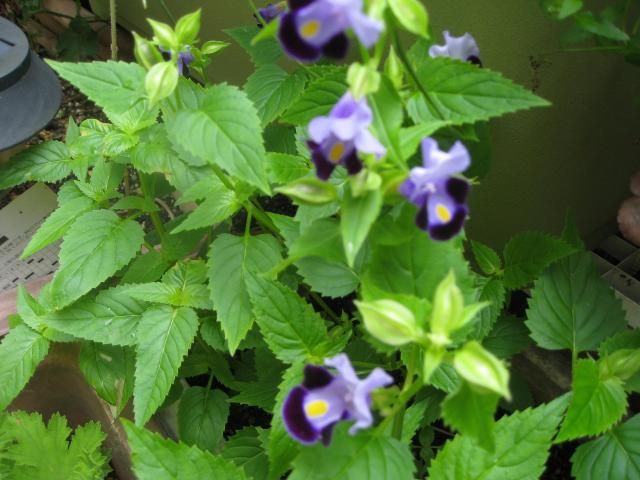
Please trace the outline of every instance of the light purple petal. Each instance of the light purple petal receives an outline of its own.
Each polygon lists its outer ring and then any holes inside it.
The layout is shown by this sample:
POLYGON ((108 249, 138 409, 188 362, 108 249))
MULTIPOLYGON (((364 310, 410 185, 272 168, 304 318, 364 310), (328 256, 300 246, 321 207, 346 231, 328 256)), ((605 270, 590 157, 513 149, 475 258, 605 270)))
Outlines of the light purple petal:
POLYGON ((349 431, 352 435, 361 429, 370 427, 373 420, 371 412, 371 392, 379 388, 389 385, 393 383, 393 378, 382 369, 376 367, 369 375, 366 379, 359 382, 355 390, 350 412, 352 416, 356 421, 349 431))
POLYGON ((349 21, 353 31, 365 48, 370 48, 376 43, 381 33, 384 29, 384 24, 381 22, 370 17, 359 11, 353 11, 349 13, 349 21))
POLYGON ((317 143, 321 143, 328 138, 331 132, 331 121, 329 117, 325 116, 321 116, 313 119, 309 124, 309 135, 310 139, 317 143))
POLYGON ((477 44, 474 38, 471 34, 467 33, 460 37, 451 36, 449 32, 444 31, 445 45, 435 45, 430 48, 429 53, 431 57, 445 56, 466 61, 471 57, 480 58, 480 52, 477 44))
POLYGON ((386 154, 386 149, 379 141, 376 137, 367 130, 361 130, 358 134, 355 139, 355 145, 357 150, 361 152, 372 154, 376 155, 377 158, 380 158, 386 154))
POLYGON ((318 0, 295 12, 295 22, 298 33, 303 40, 314 47, 320 48, 327 44, 331 38, 348 28, 348 19, 341 7, 334 5, 332 1, 326 0, 318 0))
POLYGON ((346 398, 348 397, 348 388, 343 379, 336 379, 326 386, 308 392, 304 400, 304 407, 306 414, 307 421, 317 430, 321 430, 327 426, 340 420, 343 416, 347 408, 346 398), (324 413, 314 416, 309 414, 308 407, 319 402, 325 404, 327 409, 324 413))
POLYGON ((367 129, 371 122, 373 117, 372 112, 365 98, 356 101, 352 96, 350 92, 347 92, 334 107, 328 116, 331 120, 331 130, 335 136, 344 141, 353 140, 361 130, 367 129))
POLYGON ((426 171, 423 177, 423 181, 427 180, 433 182, 454 174, 460 173, 469 167, 471 160, 468 151, 464 145, 459 141, 454 144, 448 152, 439 149, 437 142, 433 139, 429 137, 422 140, 422 148, 423 162, 426 171))
POLYGON ((357 376, 355 370, 354 370, 348 357, 346 354, 342 353, 337 355, 334 357, 325 360, 325 365, 335 368, 340 376, 349 384, 356 385, 360 381, 357 376))

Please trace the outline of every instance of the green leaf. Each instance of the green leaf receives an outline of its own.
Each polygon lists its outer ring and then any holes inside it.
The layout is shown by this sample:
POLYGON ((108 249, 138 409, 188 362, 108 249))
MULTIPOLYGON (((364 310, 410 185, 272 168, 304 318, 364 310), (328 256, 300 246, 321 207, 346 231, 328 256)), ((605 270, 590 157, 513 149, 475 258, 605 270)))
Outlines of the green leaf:
POLYGON ((375 434, 370 432, 361 432, 356 436, 352 436, 347 433, 345 424, 338 426, 329 446, 318 445, 304 448, 301 453, 293 462, 294 469, 288 480, 355 480, 375 477, 376 480, 413 480, 415 468, 412 454, 407 446, 392 438, 375 434))
POLYGON ((454 124, 473 123, 520 110, 551 105, 547 101, 504 78, 498 73, 469 63, 444 57, 427 59, 419 68, 417 74, 424 88, 429 94, 430 101, 428 104, 421 93, 415 94, 408 103, 408 112, 416 124, 432 121, 434 119, 449 121, 454 124))
POLYGON ((499 478, 525 480, 537 480, 543 472, 551 443, 566 406, 566 398, 562 397, 551 403, 503 417, 495 425, 496 450, 490 451, 483 448, 472 438, 462 435, 457 436, 445 444, 431 464, 429 471, 431 480, 471 480, 499 478))
POLYGON ((224 392, 208 388, 192 386, 183 393, 178 409, 178 427, 181 440, 189 445, 195 445, 201 449, 213 451, 221 441, 229 413, 228 397, 224 392))
POLYGON ((245 238, 226 234, 222 234, 217 237, 211 245, 208 264, 211 295, 217 315, 218 320, 228 341, 229 351, 233 353, 253 325, 254 317, 248 290, 248 282, 254 273, 264 273, 273 268, 281 259, 279 246, 275 238, 269 235, 262 235, 245 238))
POLYGON ((446 424, 455 429, 463 435, 475 439, 479 445, 488 450, 493 450, 495 446, 494 432, 494 415, 499 399, 498 395, 488 392, 479 392, 463 381, 455 392, 448 394, 442 405, 442 415, 446 424))
POLYGON ((624 423, 616 427, 601 437, 581 445, 576 450, 571 459, 573 476, 578 480, 624 479, 629 480, 640 480, 640 415, 635 415, 624 423))
POLYGON ((422 123, 408 127, 400 128, 398 132, 400 145, 401 156, 401 160, 406 161, 415 154, 418 147, 424 138, 430 136, 440 129, 448 125, 449 122, 442 120, 433 119, 428 122, 422 123))
POLYGON ((138 338, 134 393, 134 414, 137 425, 143 426, 162 403, 169 391, 178 373, 179 368, 195 337, 199 326, 197 315, 192 309, 183 307, 175 308, 167 306, 158 306, 147 310, 143 315, 137 331, 138 338))
POLYGON ((402 26, 410 32, 425 38, 429 39, 429 22, 427 10, 419 0, 388 0, 388 3, 395 17, 402 26))
POLYGON ((531 342, 528 330, 520 318, 505 314, 499 318, 491 331, 483 341, 483 346, 499 358, 508 358, 515 354, 520 352, 526 348, 531 342))
POLYGON ((277 358, 288 364, 312 359, 323 358, 326 346, 322 344, 327 341, 328 337, 326 328, 322 319, 296 292, 275 281, 271 281, 258 277, 249 277, 247 284, 257 322, 269 347, 277 358))
POLYGON ((124 418, 122 423, 126 432, 132 455, 133 470, 139 480, 189 480, 199 478, 205 479, 248 480, 242 470, 231 462, 223 458, 201 450, 194 446, 190 447, 182 443, 176 443, 146 429, 135 425, 124 418))
POLYGON ((615 297, 612 289, 598 274, 589 253, 583 252, 564 259, 552 266, 534 285, 527 313, 527 326, 531 332, 531 336, 538 345, 551 350, 570 349, 576 352, 596 349, 602 340, 625 328, 626 323, 620 300, 615 297))
POLYGON ((522 288, 540 276, 547 267, 558 260, 575 252, 575 248, 561 240, 542 233, 534 232, 520 234, 512 238, 507 244, 504 251, 505 264, 504 279, 505 285, 511 289, 522 288))
POLYGON ((256 480, 268 480, 268 459, 262 445, 261 436, 265 435, 266 431, 261 429, 251 428, 245 428, 239 431, 225 442, 225 447, 221 454, 223 458, 233 461, 238 466, 243 468, 247 476, 256 480))
POLYGON ((172 230, 173 234, 189 230, 196 230, 205 227, 215 225, 225 220, 235 213, 240 207, 236 193, 223 187, 211 190, 205 200, 192 211, 180 225, 172 230))
POLYGON ((105 344, 126 346, 135 344, 137 328, 145 308, 145 304, 131 298, 123 293, 122 287, 116 287, 111 289, 101 291, 95 298, 85 298, 71 306, 59 311, 49 313, 43 317, 43 322, 47 325, 60 331, 76 337, 105 344))
POLYGON ((347 90, 346 75, 346 70, 331 70, 321 77, 312 80, 302 95, 290 106, 280 120, 296 125, 307 125, 309 121, 316 117, 328 114, 329 112, 347 90))
POLYGON ((545 12, 558 20, 562 20, 578 12, 583 6, 583 0, 541 0, 540 2, 545 12))
POLYGON ((101 398, 111 405, 118 407, 118 413, 126 406, 133 392, 134 374, 135 361, 133 351, 126 347, 103 345, 92 342, 83 343, 79 356, 78 365, 86 380, 101 398))
POLYGON ((217 85, 207 88, 196 109, 181 110, 167 120, 167 128, 173 132, 173 137, 185 151, 207 162, 218 165, 242 180, 259 188, 269 194, 269 189, 264 162, 265 151, 261 134, 260 121, 254 106, 244 93, 236 88, 228 85, 217 85))
POLYGON ((71 303, 103 282, 128 263, 137 253, 144 240, 144 232, 137 222, 120 218, 114 212, 106 210, 89 211, 77 219, 69 229, 62 244, 59 256, 60 268, 53 278, 50 291, 52 303, 55 309, 59 309, 71 303))
POLYGON ((495 250, 477 241, 471 240, 470 242, 475 260, 483 273, 487 275, 494 275, 502 270, 502 262, 495 250))
POLYGON ((578 27, 599 37, 614 41, 625 42, 629 41, 630 38, 626 32, 615 25, 612 20, 603 16, 598 17, 591 12, 583 12, 576 15, 574 18, 578 27))
POLYGON ((383 193, 379 190, 369 191, 358 197, 354 197, 350 189, 347 189, 343 198, 341 219, 340 223, 343 242, 346 257, 349 266, 353 267, 356 258, 364 242, 382 207, 383 193))
POLYGON ((579 359, 575 364, 573 371, 572 389, 573 393, 566 416, 555 442, 561 442, 585 436, 594 436, 602 433, 618 421, 626 411, 627 405, 626 395, 621 380, 615 377, 604 380, 600 378, 598 365, 594 359, 579 359))
POLYGON ((38 365, 47 355, 49 347, 49 341, 42 336, 25 325, 19 325, 10 330, 9 334, 5 336, 0 344, 0 364, 2 368, 0 372, 0 410, 4 410, 22 390, 34 373, 38 365))
POLYGON ((146 72, 144 68, 135 63, 116 62, 64 63, 48 60, 47 62, 60 76, 74 85, 91 100, 108 113, 121 113, 127 110, 136 102, 144 98, 144 91, 143 87, 146 72))
POLYGON ((309 162, 305 158, 300 156, 281 153, 267 153, 267 170, 270 181, 277 184, 287 184, 307 175, 310 170, 309 162))
POLYGON ((298 272, 306 283, 315 291, 326 297, 335 298, 345 297, 356 289, 359 283, 359 278, 355 272, 344 263, 319 257, 308 257, 297 261, 295 264, 298 272))
POLYGON ((135 283, 143 283, 155 281, 159 279, 169 266, 169 262, 163 257, 161 253, 155 250, 151 250, 143 255, 140 255, 130 264, 121 280, 122 284, 135 283))
POLYGON ((256 379, 245 383, 238 383, 238 387, 239 393, 230 400, 236 403, 258 406, 268 412, 273 411, 281 376, 284 370, 284 364, 275 358, 271 351, 265 345, 255 349, 255 364, 256 379))
POLYGON ((255 104, 263 126, 272 122, 302 94, 306 83, 306 77, 300 70, 290 75, 276 64, 265 64, 258 67, 254 73, 249 77, 244 88, 250 100, 255 104))
POLYGON ((43 318, 47 312, 45 308, 35 299, 34 299, 23 285, 20 285, 17 290, 16 299, 17 314, 23 322, 35 331, 39 333, 48 340, 55 342, 72 342, 76 339, 74 337, 58 331, 52 328, 45 323, 43 318))
POLYGON ((222 30, 232 38, 249 54, 252 61, 255 65, 269 64, 276 63, 282 54, 282 50, 278 42, 274 39, 266 39, 256 44, 252 44, 252 40, 261 30, 256 26, 244 26, 222 30))
POLYGON ((478 340, 484 339, 490 332, 500 315, 506 300, 506 290, 501 279, 497 278, 484 278, 479 281, 478 287, 480 292, 478 298, 478 302, 489 302, 488 306, 479 312, 477 320, 461 330, 461 335, 465 335, 470 333, 470 338, 478 340))
POLYGON ((383 77, 378 91, 369 97, 369 104, 373 113, 373 126, 378 138, 388 149, 387 154, 391 160, 398 164, 402 165, 405 158, 398 134, 404 120, 404 112, 401 99, 390 81, 387 77, 383 77))
POLYGON ((9 162, 5 162, 0 168, 0 189, 5 189, 20 184, 32 181, 55 182, 64 178, 71 174, 71 159, 69 150, 63 142, 52 141, 32 146, 26 150, 14 155, 9 162))

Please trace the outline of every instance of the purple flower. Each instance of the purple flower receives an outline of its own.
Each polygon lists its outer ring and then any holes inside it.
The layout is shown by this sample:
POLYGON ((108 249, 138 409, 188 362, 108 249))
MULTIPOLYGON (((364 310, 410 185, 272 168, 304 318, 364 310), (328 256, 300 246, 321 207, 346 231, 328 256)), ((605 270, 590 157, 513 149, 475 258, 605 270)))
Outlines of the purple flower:
POLYGON ((363 6, 363 0, 289 0, 289 11, 283 15, 279 30, 279 38, 286 52, 295 59, 308 62, 315 61, 323 55, 335 58, 343 58, 346 54, 348 47, 348 39, 344 32, 351 28, 362 44, 367 48, 371 47, 377 40, 384 27, 383 23, 369 17, 362 12, 363 6))
POLYGON ((362 168, 362 164, 356 152, 369 153, 381 158, 387 150, 368 130, 373 118, 372 112, 365 98, 356 101, 348 91, 333 108, 328 116, 315 117, 309 124, 309 136, 308 145, 311 151, 311 158, 315 165, 318 178, 326 181, 338 164, 344 165, 350 175, 357 174, 362 168))
POLYGON ((448 31, 444 32, 445 45, 434 45, 430 48, 429 53, 431 57, 435 57, 444 56, 458 59, 482 66, 482 63, 480 59, 480 52, 477 44, 474 38, 471 34, 467 33, 460 37, 451 36, 448 31))
POLYGON ((359 380, 346 354, 340 354, 335 357, 325 360, 325 364, 337 370, 335 375, 324 367, 309 365, 305 366, 303 383, 290 391, 284 402, 282 412, 285 426, 291 437, 304 444, 314 444, 321 438, 325 446, 329 444, 333 428, 341 420, 355 420, 349 431, 352 435, 361 429, 370 427, 373 422, 371 410, 371 391, 393 383, 393 378, 380 368, 374 369, 365 380, 359 380))
MULTIPOLYGON (((285 6, 285 2, 281 2, 276 4, 269 3, 266 7, 258 9, 260 16, 265 23, 269 23, 276 18, 283 14, 286 8, 285 6)), ((261 29, 263 26, 262 22, 258 16, 254 14, 254 18, 256 19, 257 25, 261 29)))
MULTIPOLYGON (((195 58, 192 52, 187 48, 178 54, 177 67, 178 71, 180 75, 189 75, 189 70, 188 65, 192 63, 195 58)), ((160 47, 161 54, 166 61, 170 60, 172 57, 171 51, 165 49, 160 47)))
POLYGON ((470 164, 470 156, 465 146, 459 141, 454 144, 448 152, 443 151, 438 148, 438 144, 433 138, 425 138, 422 142, 423 167, 414 167, 411 171, 409 177, 400 187, 400 193, 420 209, 415 220, 418 227, 428 232, 431 237, 436 240, 448 240, 456 235, 462 229, 468 213, 466 202, 469 189, 469 184, 465 179, 453 176, 467 169, 470 164))

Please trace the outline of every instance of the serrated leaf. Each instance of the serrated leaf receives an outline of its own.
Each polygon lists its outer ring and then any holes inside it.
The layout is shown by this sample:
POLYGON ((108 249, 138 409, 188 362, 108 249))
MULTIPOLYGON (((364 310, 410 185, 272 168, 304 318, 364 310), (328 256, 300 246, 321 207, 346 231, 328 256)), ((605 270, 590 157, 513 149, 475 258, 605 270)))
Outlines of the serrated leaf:
POLYGON ((121 280, 121 284, 136 283, 141 283, 152 282, 158 280, 170 265, 168 261, 163 257, 161 253, 155 250, 151 250, 143 255, 138 256, 129 266, 121 280))
POLYGON ((94 298, 85 298, 71 306, 59 311, 49 313, 43 317, 43 322, 49 326, 75 337, 106 344, 126 346, 135 344, 137 328, 145 308, 145 304, 129 297, 122 292, 122 287, 117 287, 102 291, 94 298))
POLYGON ((300 156, 281 153, 267 153, 267 170, 270 182, 280 184, 287 184, 305 176, 309 173, 310 169, 309 163, 305 158, 300 156))
POLYGON ((71 303, 100 284, 128 263, 137 253, 144 240, 144 232, 137 222, 120 218, 114 212, 106 210, 97 210, 86 213, 77 219, 69 229, 62 244, 59 256, 60 260, 60 268, 53 278, 50 291, 52 303, 55 309, 59 309, 71 303))
POLYGON ((216 85, 206 89, 196 109, 181 110, 166 120, 167 128, 173 132, 173 137, 185 151, 207 162, 218 165, 240 179, 269 193, 269 189, 264 162, 265 152, 261 131, 260 121, 254 106, 244 93, 236 88, 228 85, 216 85))
POLYGON ((221 441, 229 413, 228 397, 223 391, 202 387, 192 386, 183 393, 178 409, 178 427, 181 440, 189 445, 195 445, 201 449, 213 451, 221 441))
POLYGON ((176 443, 162 437, 142 427, 138 427, 128 420, 123 419, 122 423, 126 432, 132 453, 133 470, 139 480, 191 480, 197 478, 236 480, 248 480, 242 470, 231 462, 223 458, 201 450, 194 446, 190 447, 182 443, 176 443))
POLYGON ((273 64, 265 64, 258 67, 254 73, 249 77, 244 88, 250 100, 252 100, 256 107, 263 126, 268 124, 274 120, 302 94, 306 83, 306 76, 299 70, 291 75, 277 65, 273 64))
POLYGON ((268 458, 263 447, 260 436, 267 432, 261 429, 249 428, 244 428, 226 441, 224 449, 221 453, 222 457, 232 461, 238 466, 243 468, 247 476, 256 480, 268 480, 268 458))
POLYGON ((595 360, 591 359, 580 359, 574 365, 573 372, 572 389, 573 393, 566 416, 555 442, 560 442, 586 436, 593 436, 602 433, 620 419, 625 412, 627 407, 626 395, 620 379, 613 377, 606 380, 600 379, 599 368, 595 360))
POLYGON ((52 141, 32 146, 26 150, 13 156, 9 162, 5 162, 0 168, 0 189, 5 189, 20 184, 32 181, 53 182, 63 179, 71 174, 71 159, 69 150, 64 143, 57 141, 52 141))
POLYGON ((482 272, 488 275, 493 275, 502 270, 502 261, 496 252, 492 248, 477 241, 471 240, 470 242, 475 259, 482 272))
POLYGON ((484 449, 474 439, 463 436, 457 436, 445 444, 431 464, 429 471, 431 480, 470 480, 498 478, 525 480, 537 480, 542 474, 552 440, 566 406, 566 398, 562 397, 551 403, 503 417, 495 424, 495 450, 491 452, 484 449))
POLYGON ((354 197, 351 192, 347 190, 343 199, 342 206, 342 213, 340 223, 342 237, 344 249, 348 265, 353 268, 356 257, 368 235, 369 231, 377 218, 382 206, 383 195, 380 190, 369 191, 358 197, 354 197))
POLYGON ((177 233, 189 230, 196 230, 205 227, 215 225, 225 220, 235 213, 241 206, 237 199, 235 192, 230 191, 225 188, 210 192, 206 199, 191 212, 190 212, 185 220, 181 222, 179 226, 173 229, 172 233, 177 233))
POLYGON ((508 358, 515 354, 520 352, 526 348, 531 342, 528 330, 521 319, 504 313, 498 320, 491 331, 483 341, 483 346, 499 358, 508 358))
POLYGON ((504 253, 505 264, 504 275, 504 282, 507 287, 513 289, 523 287, 537 278, 551 264, 575 252, 575 248, 563 241, 542 233, 535 232, 521 233, 514 237, 507 243, 504 253))
POLYGON ((0 344, 0 380, 0 410, 4 410, 23 389, 35 371, 40 362, 44 359, 48 352, 50 342, 45 338, 25 325, 19 325, 10 330, 9 334, 5 336, 0 344))
POLYGON ((306 283, 315 291, 326 297, 335 298, 345 297, 356 289, 359 283, 359 278, 357 274, 344 263, 319 257, 307 257, 295 262, 298 272, 306 283))
POLYGON ((468 327, 461 330, 461 336, 468 334, 470 339, 482 340, 490 333, 501 313, 506 300, 506 290, 501 279, 497 278, 482 278, 479 282, 478 287, 479 291, 478 302, 489 302, 488 306, 480 311, 476 320, 471 323, 468 327))
POLYGON ((596 349, 602 340, 625 328, 626 323, 620 300, 616 298, 610 286, 600 278, 589 253, 583 252, 564 259, 552 266, 534 285, 527 313, 527 326, 531 332, 531 336, 539 346, 552 350, 570 349, 576 352, 596 349))
POLYGON ((297 125, 307 125, 309 121, 318 116, 326 115, 333 107, 347 90, 346 75, 346 71, 342 70, 337 71, 331 70, 325 75, 310 82, 303 94, 290 106, 281 118, 282 121, 297 125))
POLYGON ((373 127, 379 140, 388 148, 387 153, 390 159, 399 164, 403 165, 404 155, 398 133, 404 119, 404 112, 401 99, 390 81, 387 77, 382 77, 379 90, 373 94, 369 96, 369 104, 373 114, 373 127))
POLYGON ((238 387, 239 393, 230 400, 236 403, 258 406, 266 411, 272 411, 274 407, 275 399, 277 395, 281 377, 284 370, 284 364, 277 359, 265 345, 255 349, 255 363, 256 379, 242 384, 238 383, 238 387))
POLYGON ((134 395, 134 414, 137 425, 144 425, 162 403, 169 391, 178 373, 179 368, 195 337, 199 326, 197 315, 192 309, 183 307, 175 308, 167 306, 158 306, 147 310, 143 315, 137 331, 137 350, 134 395))
POLYGON ((211 245, 208 264, 211 295, 218 320, 224 332, 228 342, 230 352, 234 352, 253 324, 254 318, 247 285, 248 280, 255 272, 263 273, 268 271, 276 265, 281 258, 280 253, 280 248, 275 238, 269 235, 261 235, 245 238, 227 234, 222 234, 217 237, 211 245))
POLYGON ((121 113, 127 110, 136 102, 144 98, 144 80, 146 72, 144 68, 135 63, 115 62, 64 63, 48 60, 47 63, 63 78, 75 86, 91 100, 107 112, 121 113))
POLYGON ((535 95, 526 89, 513 83, 499 74, 486 68, 479 68, 475 65, 445 57, 429 58, 422 63, 417 72, 423 87, 429 94, 429 103, 420 92, 416 94, 410 99, 408 106, 409 114, 416 124, 432 121, 434 119, 449 121, 454 124, 473 123, 517 111, 537 107, 550 106, 549 102, 535 95))
POLYGON ((17 290, 16 299, 17 314, 23 322, 35 331, 39 333, 47 339, 54 342, 73 342, 76 338, 69 335, 58 331, 52 328, 45 323, 43 319, 47 312, 45 308, 35 299, 31 295, 23 285, 20 285, 17 290))
POLYGON ((253 39, 261 30, 256 26, 247 25, 245 26, 222 30, 228 35, 236 41, 249 55, 252 61, 256 65, 276 63, 282 54, 282 50, 276 39, 265 39, 255 44, 251 43, 253 39))
POLYGON ((288 364, 323 357, 328 337, 327 331, 322 318, 295 292, 276 281, 272 281, 255 276, 248 279, 247 285, 257 322, 267 344, 277 358, 288 364))
POLYGON ((294 470, 288 479, 293 480, 358 480, 375 476, 376 480, 413 480, 415 468, 412 454, 407 446, 392 438, 363 431, 356 436, 350 436, 344 424, 337 427, 331 443, 327 448, 322 445, 304 448, 301 453, 293 462, 294 470))
POLYGON ((205 309, 210 308, 209 294, 205 285, 187 285, 182 288, 158 282, 151 282, 132 285, 122 285, 122 291, 123 293, 137 300, 164 304, 176 306, 181 306, 205 309))
POLYGON ((576 450, 571 459, 572 465, 571 473, 579 480, 623 479, 628 480, 640 480, 640 415, 635 415, 624 423, 616 427, 601 437, 581 445, 576 450))

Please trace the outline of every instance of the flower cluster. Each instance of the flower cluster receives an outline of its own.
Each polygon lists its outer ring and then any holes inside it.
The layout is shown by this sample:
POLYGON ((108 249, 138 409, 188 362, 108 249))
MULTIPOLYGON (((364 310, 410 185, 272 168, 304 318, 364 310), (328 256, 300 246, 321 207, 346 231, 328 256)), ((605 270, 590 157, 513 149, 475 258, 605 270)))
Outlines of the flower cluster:
POLYGON ((348 39, 345 33, 348 29, 352 30, 363 45, 367 48, 371 47, 377 40, 384 27, 383 23, 368 16, 363 13, 363 0, 289 0, 289 11, 282 16, 278 36, 286 52, 292 57, 301 61, 310 62, 317 60, 323 55, 335 58, 344 58, 348 49, 348 39))
POLYGON ((389 385, 393 382, 392 377, 379 368, 374 369, 365 380, 359 380, 346 354, 341 354, 325 361, 326 365, 335 369, 335 374, 323 367, 311 365, 305 366, 303 383, 290 391, 284 402, 282 412, 285 427, 292 437, 303 444, 312 444, 320 440, 326 445, 330 442, 332 431, 336 423, 342 420, 351 420, 355 421, 348 433, 354 434, 361 429, 370 427, 373 422, 371 410, 371 391, 389 385))
MULTIPOLYGON (((180 75, 189 75, 189 70, 188 66, 193 62, 195 58, 191 50, 187 48, 178 54, 177 64, 177 68, 180 75)), ((171 60, 172 56, 171 51, 163 49, 161 46, 160 50, 165 61, 171 60)))
POLYGON ((470 164, 470 155, 465 146, 459 141, 454 144, 448 152, 439 149, 437 141, 431 138, 425 138, 422 142, 423 167, 414 167, 411 171, 409 177, 400 187, 401 194, 420 209, 415 220, 418 227, 428 232, 431 237, 436 240, 447 240, 455 236, 462 229, 468 213, 466 202, 469 189, 469 184, 464 178, 453 176, 467 169, 470 164))
POLYGON ((444 56, 458 59, 482 66, 479 48, 474 38, 471 34, 467 33, 460 37, 451 36, 447 30, 443 33, 445 41, 445 45, 433 45, 429 50, 430 57, 439 57, 444 56))
POLYGON ((381 157, 386 153, 384 146, 368 131, 373 118, 372 112, 365 98, 356 100, 348 91, 333 108, 328 116, 317 117, 310 122, 308 143, 311 153, 311 158, 316 167, 317 177, 326 181, 338 164, 344 165, 350 175, 357 174, 362 168, 362 163, 357 154, 358 152, 371 154, 381 157))

